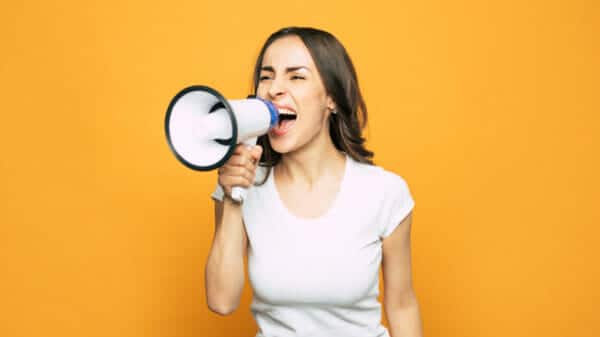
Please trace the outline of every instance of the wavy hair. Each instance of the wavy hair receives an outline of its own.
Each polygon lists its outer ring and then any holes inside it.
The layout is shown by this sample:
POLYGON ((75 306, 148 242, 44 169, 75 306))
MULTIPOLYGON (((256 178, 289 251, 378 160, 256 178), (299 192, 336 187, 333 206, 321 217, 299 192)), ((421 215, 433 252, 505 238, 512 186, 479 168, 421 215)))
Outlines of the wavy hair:
MULTIPOLYGON (((274 41, 287 36, 297 36, 302 40, 310 53, 322 80, 327 94, 332 98, 336 105, 336 114, 330 114, 329 133, 336 148, 344 152, 358 162, 374 165, 372 158, 374 153, 365 148, 362 130, 367 125, 367 109, 360 90, 355 69, 349 56, 342 44, 331 34, 325 31, 308 27, 286 27, 272 34, 266 41, 261 49, 255 65, 253 76, 253 87, 255 95, 258 87, 261 69, 265 51, 274 41)), ((269 167, 263 181, 257 185, 263 185, 271 172, 271 168, 278 164, 282 156, 271 147, 267 133, 259 137, 257 143, 264 148, 259 162, 259 166, 269 167)))

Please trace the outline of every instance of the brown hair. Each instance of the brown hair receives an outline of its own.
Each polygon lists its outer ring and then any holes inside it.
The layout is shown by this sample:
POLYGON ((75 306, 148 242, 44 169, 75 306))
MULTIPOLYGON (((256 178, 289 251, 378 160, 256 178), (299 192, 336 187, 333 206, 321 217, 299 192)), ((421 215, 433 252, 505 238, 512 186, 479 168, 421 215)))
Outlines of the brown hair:
MULTIPOLYGON (((372 158, 375 154, 365 148, 361 132, 367 123, 367 109, 359 88, 356 72, 351 60, 343 45, 330 33, 315 28, 303 27, 286 27, 272 34, 266 41, 261 49, 255 65, 253 76, 253 83, 255 94, 258 87, 263 58, 266 50, 277 39, 288 36, 298 36, 304 43, 311 55, 322 79, 326 91, 336 104, 336 114, 330 114, 330 125, 329 130, 333 143, 337 149, 346 153, 356 161, 373 165, 372 158)), ((275 151, 271 146, 267 134, 259 137, 257 143, 264 148, 258 165, 269 168, 264 179, 259 185, 264 184, 274 166, 281 160, 281 154, 275 151)))

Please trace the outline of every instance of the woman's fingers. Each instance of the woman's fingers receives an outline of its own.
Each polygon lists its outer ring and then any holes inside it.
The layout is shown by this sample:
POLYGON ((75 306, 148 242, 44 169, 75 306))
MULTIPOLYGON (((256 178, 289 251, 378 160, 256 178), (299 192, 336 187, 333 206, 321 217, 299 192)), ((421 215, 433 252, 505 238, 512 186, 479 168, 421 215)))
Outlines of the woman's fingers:
POLYGON ((251 186, 253 181, 252 177, 248 178, 244 176, 238 176, 240 175, 236 176, 221 176, 219 177, 219 181, 223 188, 230 191, 232 187, 243 187, 247 188, 251 186))
POLYGON ((249 147, 245 144, 238 144, 233 154, 225 164, 218 169, 219 179, 219 183, 223 188, 226 194, 227 195, 231 195, 232 188, 238 186, 248 188, 253 184, 258 161, 262 152, 261 146, 249 147))

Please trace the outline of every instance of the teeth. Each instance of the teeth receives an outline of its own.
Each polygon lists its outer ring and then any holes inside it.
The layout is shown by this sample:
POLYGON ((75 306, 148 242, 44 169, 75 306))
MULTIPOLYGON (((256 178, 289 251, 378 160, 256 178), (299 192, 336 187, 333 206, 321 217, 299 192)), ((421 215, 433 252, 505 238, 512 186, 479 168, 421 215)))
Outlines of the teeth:
POLYGON ((292 115, 296 115, 295 113, 287 109, 278 109, 279 113, 281 114, 292 115))

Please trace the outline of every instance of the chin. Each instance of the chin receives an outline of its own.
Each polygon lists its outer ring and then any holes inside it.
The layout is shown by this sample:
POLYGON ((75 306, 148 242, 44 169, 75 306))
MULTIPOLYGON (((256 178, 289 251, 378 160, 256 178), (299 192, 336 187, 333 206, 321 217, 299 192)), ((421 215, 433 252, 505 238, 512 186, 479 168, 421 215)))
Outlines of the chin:
POLYGON ((269 141, 272 149, 277 152, 281 154, 284 154, 289 153, 295 150, 297 146, 296 147, 296 142, 294 142, 292 138, 284 138, 286 139, 271 137, 273 136, 269 135, 269 141))

